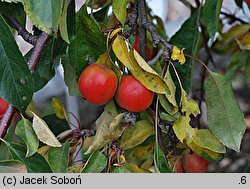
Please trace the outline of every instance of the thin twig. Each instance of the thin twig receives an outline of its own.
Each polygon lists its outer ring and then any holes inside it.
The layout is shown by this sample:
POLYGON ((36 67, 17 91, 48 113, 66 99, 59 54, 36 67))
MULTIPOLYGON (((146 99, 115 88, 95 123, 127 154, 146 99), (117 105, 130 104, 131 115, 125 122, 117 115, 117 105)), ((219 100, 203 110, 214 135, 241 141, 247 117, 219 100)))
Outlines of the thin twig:
MULTIPOLYGON (((170 59, 170 55, 172 52, 172 48, 174 47, 170 44, 160 35, 159 34, 156 29, 148 20, 147 15, 146 6, 141 6, 143 7, 139 7, 139 11, 141 14, 141 23, 145 29, 149 32, 150 32, 152 39, 154 47, 155 46, 157 45, 161 42, 164 46, 165 47, 164 52, 164 58, 167 63, 170 59)), ((145 0, 141 0, 144 1, 145 3, 145 0)))
POLYGON ((17 30, 18 34, 18 35, 22 36, 23 39, 27 42, 33 45, 35 45, 37 41, 37 36, 35 36, 26 30, 18 20, 13 16, 7 16, 9 17, 5 17, 13 27, 17 30))
POLYGON ((240 18, 235 16, 235 15, 224 12, 222 12, 220 13, 233 21, 238 21, 242 23, 243 24, 248 24, 248 23, 240 18))
MULTIPOLYGON (((15 111, 15 109, 13 105, 9 104, 7 109, 5 113, 1 119, 0 122, 0 138, 2 138, 3 139, 7 132, 9 126, 13 117, 14 117, 15 111)), ((1 140, 0 143, 2 142, 1 140)))

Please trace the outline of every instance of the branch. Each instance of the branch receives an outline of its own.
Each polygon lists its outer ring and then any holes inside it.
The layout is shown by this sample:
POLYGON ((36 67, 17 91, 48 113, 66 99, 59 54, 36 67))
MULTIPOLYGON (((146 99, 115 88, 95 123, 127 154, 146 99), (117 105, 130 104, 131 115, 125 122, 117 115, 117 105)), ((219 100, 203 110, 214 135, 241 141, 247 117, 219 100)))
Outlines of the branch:
POLYGON ((248 24, 248 23, 240 18, 235 16, 235 15, 224 12, 222 12, 220 13, 233 21, 238 21, 242 23, 243 24, 248 24))
MULTIPOLYGON (((42 54, 48 41, 49 41, 50 37, 47 33, 43 32, 42 32, 36 41, 35 44, 34 50, 33 50, 31 55, 28 61, 28 65, 31 72, 33 74, 40 60, 42 54)), ((10 124, 15 112, 15 107, 11 104, 10 103, 5 113, 0 121, 0 138, 4 138, 10 125, 10 124)), ((1 144, 1 140, 0 142, 1 144)))
POLYGON ((7 20, 12 26, 13 27, 17 30, 18 34, 18 35, 22 36, 23 39, 27 42, 33 45, 35 45, 37 41, 37 36, 35 36, 28 32, 16 18, 12 16, 9 16, 4 18, 8 19, 7 20))
POLYGON ((146 34, 146 30, 144 26, 144 19, 145 19, 144 17, 146 13, 146 4, 145 0, 139 0, 138 3, 138 7, 139 7, 138 11, 139 15, 139 48, 140 46, 139 52, 142 57, 146 60, 147 60, 146 51, 147 43, 146 34))
MULTIPOLYGON (((5 113, 0 121, 0 138, 2 138, 3 139, 7 132, 9 126, 13 117, 14 117, 15 111, 15 109, 13 105, 9 104, 7 109, 5 113)), ((0 145, 1 143, 3 141, 0 141, 0 145)))
MULTIPOLYGON (((142 6, 139 8, 141 20, 141 23, 146 30, 150 32, 153 41, 153 45, 155 46, 159 44, 161 42, 164 46, 165 47, 164 52, 164 58, 167 63, 170 59, 170 55, 172 52, 172 48, 174 47, 170 44, 160 35, 159 34, 156 29, 148 20, 147 15, 146 6, 142 6)), ((145 0, 141 0, 144 1, 145 3, 145 0)))
POLYGON ((42 55, 44 49, 50 38, 50 37, 47 33, 43 32, 42 32, 39 37, 36 44, 28 61, 28 65, 30 70, 32 74, 34 73, 39 62, 42 55))

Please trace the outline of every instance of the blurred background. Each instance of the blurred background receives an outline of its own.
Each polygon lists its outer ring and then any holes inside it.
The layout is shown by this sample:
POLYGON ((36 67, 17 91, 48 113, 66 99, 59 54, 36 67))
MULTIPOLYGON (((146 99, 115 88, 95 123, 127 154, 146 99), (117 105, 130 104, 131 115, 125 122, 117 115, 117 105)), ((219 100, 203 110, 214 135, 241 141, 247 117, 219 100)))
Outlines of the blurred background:
MULTIPOLYGON (((81 122, 83 128, 89 128, 94 126, 94 123, 97 118, 102 113, 103 107, 97 107, 78 97, 69 96, 67 87, 65 84, 63 77, 63 68, 59 65, 56 69, 56 75, 45 87, 34 95, 34 102, 40 110, 44 112, 49 111, 47 108, 51 101, 52 97, 60 98, 68 111, 73 113, 81 122)), ((243 172, 246 165, 250 163, 250 88, 250 82, 244 80, 242 75, 239 72, 232 82, 235 95, 241 109, 244 113, 248 129, 245 135, 242 143, 241 152, 239 153, 229 150, 224 159, 218 162, 211 162, 209 166, 209 172, 243 172)), ((160 16, 164 22, 164 24, 168 37, 171 38, 189 16, 190 15, 190 11, 184 4, 177 0, 147 0, 148 4, 155 15, 160 16)), ((244 4, 245 15, 249 17, 244 17, 241 10, 235 4, 234 0, 223 0, 223 11, 233 14, 249 23, 250 13, 246 5, 244 4)), ((216 69, 221 70, 225 69, 229 64, 231 55, 220 57, 214 55, 214 60, 216 64, 216 69)), ((20 49, 23 54, 26 54, 29 50, 32 47, 20 37, 16 36, 17 41, 20 49)), ((195 95, 195 84, 200 82, 200 72, 201 68, 199 64, 195 64, 195 68, 193 82, 194 86, 192 95, 195 95)), ((76 9, 78 10, 86 0, 76 0, 76 9)), ((25 28, 32 33, 32 24, 28 21, 25 28)), ((225 30, 232 26, 226 24, 226 25, 225 30)), ((203 104, 203 107, 203 112, 207 110, 203 104)), ((204 123, 206 123, 206 117, 203 116, 204 123)), ((194 0, 189 0, 190 3, 194 4, 194 0)), ((202 52, 200 52, 199 57, 202 57, 202 52)))

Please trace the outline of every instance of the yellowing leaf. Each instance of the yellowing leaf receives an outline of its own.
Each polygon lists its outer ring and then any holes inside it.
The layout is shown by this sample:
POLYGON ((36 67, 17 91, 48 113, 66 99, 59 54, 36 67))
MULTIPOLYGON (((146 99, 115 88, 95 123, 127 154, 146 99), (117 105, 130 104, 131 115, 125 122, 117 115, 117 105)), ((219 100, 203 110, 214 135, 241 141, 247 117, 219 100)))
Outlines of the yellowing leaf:
POLYGON ((88 154, 93 152, 105 146, 110 142, 118 138, 122 135, 122 131, 120 127, 120 123, 122 122, 124 113, 118 114, 113 101, 111 101, 105 106, 104 111, 102 114, 96 121, 97 130, 92 143, 91 144, 85 154, 88 154))
POLYGON ((154 127, 153 126, 150 122, 143 120, 142 121, 138 121, 134 126, 126 130, 123 134, 121 140, 121 146, 124 150, 132 148, 137 146, 147 139, 154 131, 154 127))
POLYGON ((176 92, 176 87, 173 80, 169 70, 169 66, 167 70, 167 71, 164 77, 164 80, 168 87, 170 91, 170 94, 167 94, 165 95, 169 102, 175 107, 176 107, 177 110, 178 108, 178 107, 175 96, 176 92))
POLYGON ((121 32, 123 28, 118 28, 114 30, 113 30, 110 35, 109 38, 112 39, 117 33, 121 32))
POLYGON ((192 138, 195 133, 195 129, 192 128, 189 123, 190 121, 190 117, 188 116, 183 116, 181 117, 175 121, 174 126, 173 124, 173 129, 178 139, 182 142, 184 142, 185 139, 189 138, 190 142, 192 138))
POLYGON ((178 60, 181 65, 185 63, 186 61, 185 56, 183 51, 185 50, 184 47, 181 51, 179 48, 175 46, 173 48, 173 52, 171 56, 171 59, 174 60, 178 60))
POLYGON ((217 160, 222 158, 224 153, 226 152, 226 148, 220 142, 210 131, 206 129, 202 129, 198 130, 197 128, 192 128, 189 123, 190 121, 190 117, 188 116, 183 116, 176 120, 173 126, 173 129, 177 137, 181 142, 185 142, 192 150, 193 151, 199 155, 209 160, 217 160))
POLYGON ((158 94, 159 101, 161 105, 168 114, 173 115, 178 112, 178 107, 174 106, 173 105, 173 104, 169 102, 169 101, 166 97, 166 96, 162 94, 158 94))
POLYGON ((151 68, 148 64, 140 55, 134 48, 133 50, 133 54, 135 59, 141 68, 149 73, 151 73, 160 77, 160 75, 151 68))
POLYGON ((187 94, 186 93, 184 89, 182 89, 181 99, 181 103, 182 107, 181 110, 182 112, 186 112, 186 116, 187 114, 188 116, 192 114, 195 116, 198 114, 196 113, 200 114, 200 110, 197 103, 192 99, 188 100, 187 94))
POLYGON ((167 86, 161 77, 148 66, 145 66, 146 62, 142 59, 144 61, 141 61, 141 58, 137 57, 138 60, 140 60, 140 64, 143 65, 143 68, 139 65, 134 56, 132 51, 129 53, 125 42, 122 37, 118 36, 117 37, 116 39, 115 39, 112 47, 114 52, 119 60, 129 69, 134 77, 143 85, 148 89, 154 92, 162 94, 168 94, 169 90, 167 86))
POLYGON ((127 0, 113 0, 113 9, 114 13, 119 21, 124 25, 126 19, 127 11, 127 5, 129 1, 127 0))
POLYGON ((64 106, 60 100, 56 98, 53 97, 51 103, 53 110, 57 117, 61 119, 67 119, 67 117, 64 106))
POLYGON ((62 146, 60 142, 59 142, 55 136, 51 131, 45 121, 43 120, 34 113, 32 114, 34 115, 33 122, 33 128, 39 140, 48 145, 54 147, 60 147, 62 146))
MULTIPOLYGON (((97 60, 96 63, 97 64, 103 65, 104 64, 106 59, 107 53, 103 53, 105 54, 100 55, 97 60)), ((109 66, 111 66, 111 61, 110 63, 109 57, 107 61, 107 66, 111 67, 109 66)))
POLYGON ((238 39, 237 38, 237 42, 239 46, 242 50, 250 50, 250 34, 249 33, 245 36, 244 37, 244 38, 240 40, 238 39))

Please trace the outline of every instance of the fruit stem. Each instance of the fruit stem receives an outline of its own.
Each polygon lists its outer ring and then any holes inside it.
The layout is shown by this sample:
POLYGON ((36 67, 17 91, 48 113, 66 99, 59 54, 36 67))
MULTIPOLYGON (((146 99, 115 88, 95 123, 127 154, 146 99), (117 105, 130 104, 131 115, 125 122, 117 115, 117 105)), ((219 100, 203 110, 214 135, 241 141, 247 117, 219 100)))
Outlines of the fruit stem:
MULTIPOLYGON (((107 64, 109 57, 110 59, 110 54, 114 40, 114 38, 112 39, 107 51, 105 60, 104 65, 108 67, 107 64)), ((107 47, 108 45, 108 40, 107 42, 107 47)))

